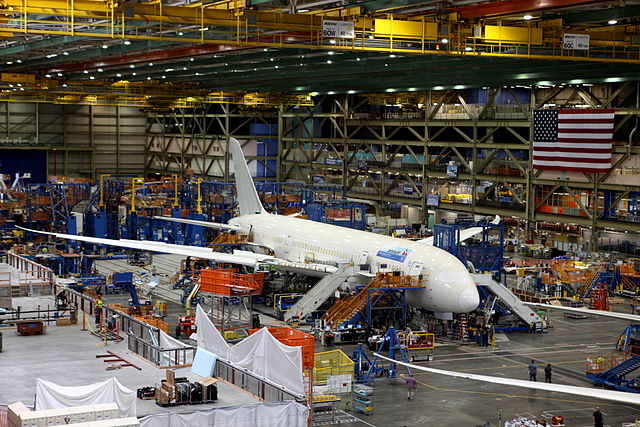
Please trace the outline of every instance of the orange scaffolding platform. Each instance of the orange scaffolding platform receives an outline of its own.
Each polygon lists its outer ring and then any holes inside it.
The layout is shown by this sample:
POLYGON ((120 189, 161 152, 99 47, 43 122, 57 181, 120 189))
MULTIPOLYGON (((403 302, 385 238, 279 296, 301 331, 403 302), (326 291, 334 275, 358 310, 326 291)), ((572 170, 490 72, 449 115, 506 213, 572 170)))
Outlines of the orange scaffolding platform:
POLYGON ((226 296, 249 295, 261 293, 264 279, 264 273, 249 273, 245 274, 237 273, 233 270, 223 269, 218 269, 214 270, 200 270, 200 292, 226 296))

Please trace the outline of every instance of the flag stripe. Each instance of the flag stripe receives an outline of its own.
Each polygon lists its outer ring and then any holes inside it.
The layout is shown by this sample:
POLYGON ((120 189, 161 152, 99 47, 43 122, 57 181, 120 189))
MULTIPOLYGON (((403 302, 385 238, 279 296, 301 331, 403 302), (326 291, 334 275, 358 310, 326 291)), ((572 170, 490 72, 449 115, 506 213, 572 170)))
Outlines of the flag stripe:
POLYGON ((612 159, 612 143, 615 109, 576 109, 574 110, 534 110, 534 120, 533 167, 539 169, 581 171, 592 173, 602 173, 610 170, 612 159))
POLYGON ((609 153, 581 153, 577 152, 557 151, 552 151, 546 152, 536 152, 534 155, 534 159, 539 158, 550 158, 561 157, 581 159, 596 159, 598 160, 603 159, 609 161, 612 159, 609 153))
POLYGON ((548 142, 534 142, 533 144, 534 148, 573 148, 577 148, 583 151, 594 149, 598 150, 602 149, 606 149, 611 150, 612 146, 611 142, 605 143, 600 143, 592 141, 588 143, 583 143, 579 144, 570 142, 560 142, 556 143, 548 142))
POLYGON ((569 160, 561 161, 537 160, 535 160, 533 165, 553 166, 572 167, 577 168, 584 167, 588 167, 598 169, 610 169, 611 165, 610 163, 602 163, 582 162, 578 162, 569 160))
POLYGON ((588 129, 606 129, 613 130, 613 122, 607 123, 583 123, 581 122, 575 123, 559 122, 558 127, 560 129, 571 129, 576 130, 585 128, 588 129))

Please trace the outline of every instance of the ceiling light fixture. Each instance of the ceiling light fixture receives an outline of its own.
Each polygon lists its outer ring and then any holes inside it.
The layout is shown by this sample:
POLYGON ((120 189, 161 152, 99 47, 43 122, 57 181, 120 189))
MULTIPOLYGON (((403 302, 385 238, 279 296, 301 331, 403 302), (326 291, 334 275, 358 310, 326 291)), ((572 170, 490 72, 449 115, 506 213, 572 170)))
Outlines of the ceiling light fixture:
POLYGON ((135 65, 134 64, 130 64, 129 68, 134 69, 135 67, 135 65))
POLYGON ((18 64, 23 62, 21 61, 23 60, 18 59, 17 61, 16 59, 16 63, 18 63, 18 64))
POLYGON ((442 38, 441 41, 441 43, 445 44, 448 43, 448 39, 444 38, 442 38))
POLYGON ((332 64, 332 61, 331 60, 327 60, 326 63, 328 64, 332 64))
POLYGON ((328 51, 328 55, 334 55, 334 52, 332 51, 328 51))
POLYGON ((179 35, 177 36, 181 36, 185 34, 181 31, 180 30, 177 34, 179 35))
POLYGON ((614 25, 618 23, 619 22, 615 19, 612 19, 608 21, 609 26, 610 25, 614 25))
POLYGON ((523 17, 524 20, 529 20, 533 19, 533 16, 529 14, 525 15, 523 17))
POLYGON ((108 47, 108 45, 104 44, 102 46, 103 49, 107 49, 108 47))
POLYGON ((122 43, 124 43, 124 45, 129 45, 132 43, 128 40, 126 40, 122 43))
POLYGON ((61 73, 57 73, 57 76, 61 77, 64 75, 61 73))
POLYGON ((88 74, 88 70, 84 70, 83 72, 84 74, 88 74))
POLYGON ((64 56, 68 56, 69 54, 69 52, 65 51, 63 53, 64 56))
POLYGON ((46 74, 45 77, 50 78, 51 78, 51 75, 50 74, 46 74))
POLYGON ((95 80, 95 77, 94 76, 90 76, 91 81, 92 80, 95 80))
POLYGON ((119 78, 123 76, 119 73, 117 73, 116 76, 117 77, 119 78))
POLYGON ((97 70, 98 72, 102 72, 105 71, 101 68, 98 68, 97 70))

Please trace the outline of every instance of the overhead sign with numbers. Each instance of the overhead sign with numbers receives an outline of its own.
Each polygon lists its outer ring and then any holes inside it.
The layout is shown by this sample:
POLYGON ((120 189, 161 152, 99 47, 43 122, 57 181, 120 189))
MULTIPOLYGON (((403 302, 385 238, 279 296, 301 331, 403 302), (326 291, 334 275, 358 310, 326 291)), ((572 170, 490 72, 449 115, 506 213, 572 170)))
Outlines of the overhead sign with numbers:
POLYGON ((351 39, 355 38, 355 27, 354 22, 347 21, 325 20, 324 19, 322 33, 324 38, 338 38, 351 39))
POLYGON ((564 34, 563 41, 563 49, 589 50, 590 35, 586 34, 564 34))

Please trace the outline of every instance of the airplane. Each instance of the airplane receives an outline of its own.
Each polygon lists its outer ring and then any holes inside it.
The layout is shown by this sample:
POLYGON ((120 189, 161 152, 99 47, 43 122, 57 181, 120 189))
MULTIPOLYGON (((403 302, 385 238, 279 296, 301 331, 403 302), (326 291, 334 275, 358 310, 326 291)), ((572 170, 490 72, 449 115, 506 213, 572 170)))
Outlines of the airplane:
MULTIPOLYGON (((205 258, 220 262, 253 265, 261 261, 271 262, 278 267, 298 269, 311 274, 326 275, 337 269, 329 264, 350 263, 357 265, 368 265, 371 274, 380 271, 399 271, 412 276, 422 275, 426 284, 425 288, 409 290, 407 300, 410 305, 436 312, 468 313, 476 309, 480 301, 478 290, 467 268, 459 259, 447 252, 431 245, 432 239, 421 241, 411 241, 338 226, 268 213, 261 203, 244 157, 240 143, 234 138, 229 138, 229 146, 234 166, 240 215, 223 224, 195 220, 174 218, 162 218, 171 221, 248 233, 253 245, 267 248, 273 256, 244 251, 236 251, 232 254, 216 253, 207 248, 187 246, 148 241, 118 240, 27 230, 60 238, 98 244, 205 258)), ((478 234, 482 229, 465 232, 465 239, 469 233, 478 234)))

